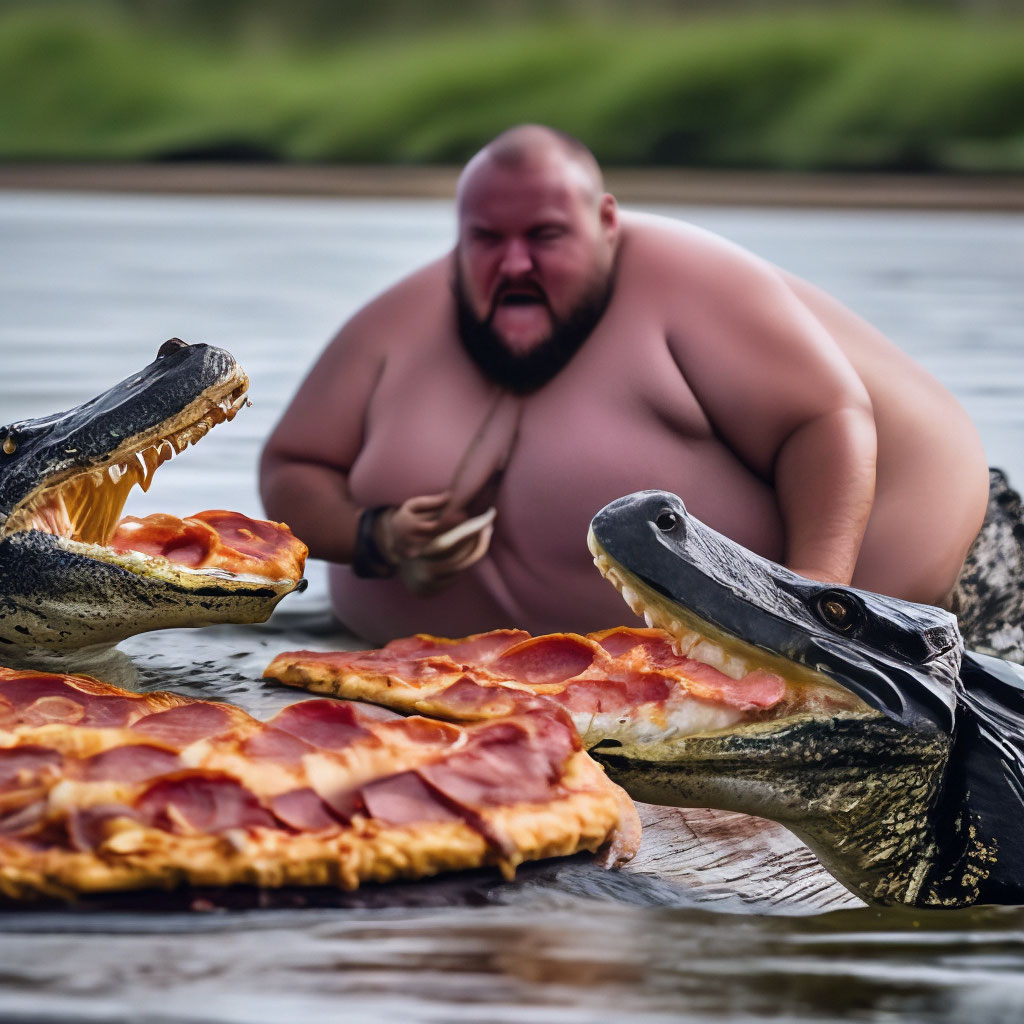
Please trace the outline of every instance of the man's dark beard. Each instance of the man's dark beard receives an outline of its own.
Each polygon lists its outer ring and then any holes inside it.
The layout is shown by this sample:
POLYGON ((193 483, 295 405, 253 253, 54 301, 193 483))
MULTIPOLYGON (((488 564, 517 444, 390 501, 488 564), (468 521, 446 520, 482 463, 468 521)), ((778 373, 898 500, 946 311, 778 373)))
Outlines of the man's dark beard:
POLYGON ((504 388, 517 394, 528 394, 541 388, 562 370, 590 335, 602 317, 610 301, 614 283, 614 272, 609 273, 604 280, 593 283, 567 317, 559 319, 547 306, 553 325, 550 334, 527 352, 513 352, 492 326, 493 309, 483 321, 477 317, 467 297, 460 270, 457 265, 453 290, 456 305, 458 334, 466 351, 484 375, 504 388))

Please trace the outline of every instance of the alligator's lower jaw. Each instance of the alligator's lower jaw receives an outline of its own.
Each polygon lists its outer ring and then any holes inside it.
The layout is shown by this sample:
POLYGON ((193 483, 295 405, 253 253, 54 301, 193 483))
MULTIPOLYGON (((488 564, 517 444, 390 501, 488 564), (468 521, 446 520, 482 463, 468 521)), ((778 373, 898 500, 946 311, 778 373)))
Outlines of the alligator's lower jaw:
POLYGON ((903 729, 876 711, 865 715, 844 712, 826 721, 809 716, 771 723, 760 731, 702 736, 656 744, 614 745, 602 742, 589 752, 634 799, 655 804, 732 810, 774 820, 786 826, 805 842, 834 876, 863 899, 881 903, 916 902, 931 852, 930 812, 948 751, 936 736, 907 738, 903 729))
POLYGON ((25 661, 18 652, 47 651, 62 657, 80 649, 115 644, 132 635, 158 629, 265 621, 282 596, 304 585, 301 576, 306 547, 292 537, 295 572, 287 578, 271 578, 214 568, 196 569, 173 565, 169 560, 137 553, 128 554, 28 530, 4 539, 0 546, 0 570, 7 584, 0 598, 0 661, 25 661))

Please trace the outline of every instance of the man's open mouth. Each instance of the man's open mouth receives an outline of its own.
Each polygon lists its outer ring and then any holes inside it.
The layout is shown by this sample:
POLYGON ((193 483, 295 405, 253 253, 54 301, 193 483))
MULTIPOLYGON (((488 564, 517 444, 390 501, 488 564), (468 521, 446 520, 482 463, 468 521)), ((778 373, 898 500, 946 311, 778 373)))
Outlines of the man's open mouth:
POLYGON ((546 296, 540 288, 532 285, 505 285, 500 288, 494 299, 492 306, 492 316, 499 308, 526 307, 540 306, 547 308, 548 304, 546 296))

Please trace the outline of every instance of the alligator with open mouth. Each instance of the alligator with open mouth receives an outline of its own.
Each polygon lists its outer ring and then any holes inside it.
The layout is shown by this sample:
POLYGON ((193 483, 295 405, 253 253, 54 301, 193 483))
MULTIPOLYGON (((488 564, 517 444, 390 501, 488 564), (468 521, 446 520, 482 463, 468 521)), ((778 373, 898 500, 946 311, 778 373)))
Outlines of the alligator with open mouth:
POLYGON ((965 650, 954 616, 940 609, 804 578, 747 550, 689 516, 678 496, 649 490, 618 499, 601 510, 592 522, 589 541, 597 566, 635 612, 674 636, 682 651, 739 678, 756 669, 774 671, 805 692, 796 709, 784 703, 727 728, 628 745, 604 740, 590 751, 635 799, 661 804, 741 811, 778 821, 800 837, 834 876, 858 895, 873 902, 939 906, 1024 902, 1024 670, 1014 664, 965 650), (829 700, 839 685, 860 703, 829 700))
POLYGON ((302 586, 305 547, 282 525, 251 520, 232 512, 206 512, 182 521, 168 515, 119 519, 130 489, 137 484, 147 490, 157 467, 203 437, 213 425, 231 419, 247 401, 248 378, 232 356, 219 348, 172 339, 161 345, 155 361, 100 395, 71 410, 0 427, 0 664, 66 667, 103 673, 113 644, 135 634, 162 628, 265 621, 281 597, 302 586))

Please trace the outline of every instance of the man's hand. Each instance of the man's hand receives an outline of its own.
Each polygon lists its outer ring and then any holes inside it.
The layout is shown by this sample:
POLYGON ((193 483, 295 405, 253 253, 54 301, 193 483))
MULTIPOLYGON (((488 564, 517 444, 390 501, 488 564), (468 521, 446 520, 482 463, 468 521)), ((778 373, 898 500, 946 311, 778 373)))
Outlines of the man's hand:
POLYGON ((419 556, 432 540, 465 516, 454 518, 445 512, 450 496, 446 491, 441 494, 414 497, 380 515, 375 525, 375 540, 386 559, 396 566, 419 556))
POLYGON ((472 566, 486 554, 493 532, 494 508, 483 515, 464 522, 465 531, 458 527, 437 538, 425 548, 421 556, 404 561, 399 568, 400 578, 411 593, 424 597, 433 595, 454 583, 460 573, 472 566))
POLYGON ((420 596, 436 593, 454 582, 459 573, 470 567, 486 554, 493 531, 494 510, 469 522, 465 512, 449 508, 450 493, 446 493, 410 498, 401 505, 382 514, 375 525, 375 539, 384 557, 398 568, 400 577, 411 592, 420 596), (464 523, 469 530, 458 529, 464 523))

